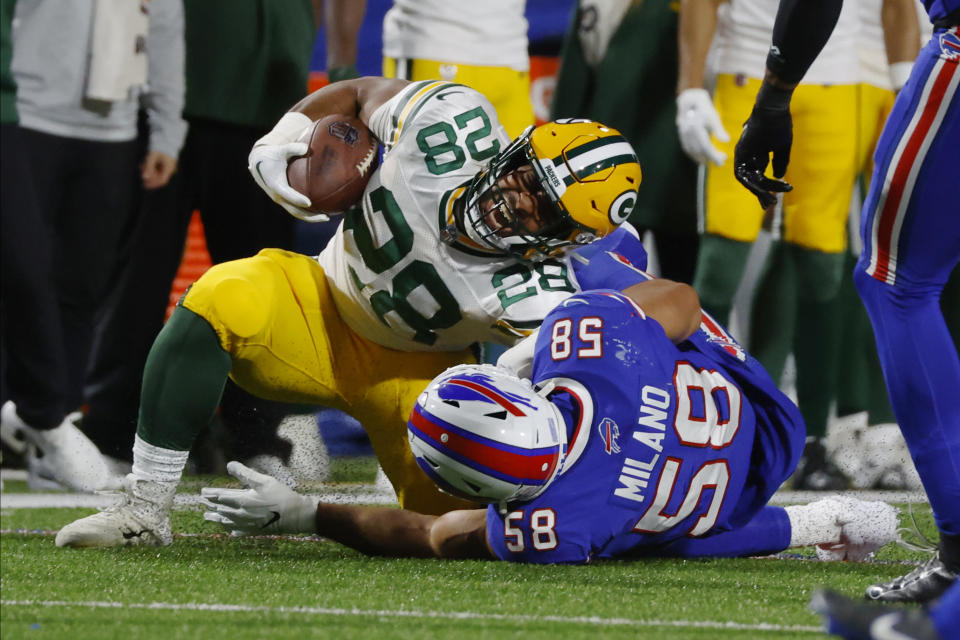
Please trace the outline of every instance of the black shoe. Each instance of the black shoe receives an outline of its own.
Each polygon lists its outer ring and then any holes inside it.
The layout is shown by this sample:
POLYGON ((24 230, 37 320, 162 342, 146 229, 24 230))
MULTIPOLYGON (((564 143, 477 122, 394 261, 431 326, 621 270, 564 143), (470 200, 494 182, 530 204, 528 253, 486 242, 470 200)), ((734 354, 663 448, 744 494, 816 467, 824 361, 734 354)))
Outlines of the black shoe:
POLYGON ((871 600, 886 602, 913 602, 924 603, 939 598, 957 579, 957 571, 947 567, 941 559, 939 550, 931 556, 927 561, 910 572, 887 583, 874 584, 866 589, 866 597, 871 600))
POLYGON ((828 633, 841 636, 850 640, 889 638, 897 638, 919 640, 938 640, 939 636, 929 616, 925 611, 917 609, 902 609, 857 602, 829 590, 819 590, 813 593, 810 605, 813 610, 824 617, 825 626, 828 633))
POLYGON ((849 479, 828 459, 824 445, 817 439, 811 436, 807 441, 801 458, 791 480, 791 487, 795 490, 820 491, 840 491, 848 489, 850 485, 849 479))

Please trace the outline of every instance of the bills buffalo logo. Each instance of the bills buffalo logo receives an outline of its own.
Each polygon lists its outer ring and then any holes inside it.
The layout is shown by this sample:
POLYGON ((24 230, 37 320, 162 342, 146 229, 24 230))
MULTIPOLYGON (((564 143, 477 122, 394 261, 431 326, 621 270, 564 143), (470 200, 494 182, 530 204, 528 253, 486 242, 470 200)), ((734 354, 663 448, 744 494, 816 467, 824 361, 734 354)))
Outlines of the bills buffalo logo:
POLYGON ((328 131, 330 135, 340 139, 347 144, 352 147, 356 144, 360 136, 359 131, 348 123, 342 121, 338 121, 328 125, 328 131))
POLYGON ((598 429, 601 439, 604 444, 604 450, 608 455, 618 453, 622 450, 618 442, 620 434, 618 425, 611 418, 605 418, 598 424, 598 429))
POLYGON ((939 41, 942 57, 947 60, 952 61, 956 61, 960 60, 960 36, 955 28, 940 34, 939 41))

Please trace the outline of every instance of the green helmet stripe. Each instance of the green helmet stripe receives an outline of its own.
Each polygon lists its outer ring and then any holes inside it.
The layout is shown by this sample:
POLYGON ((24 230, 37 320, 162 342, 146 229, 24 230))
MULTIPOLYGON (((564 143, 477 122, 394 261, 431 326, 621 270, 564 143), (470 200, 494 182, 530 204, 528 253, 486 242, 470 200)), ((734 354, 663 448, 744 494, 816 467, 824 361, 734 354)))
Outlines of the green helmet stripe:
POLYGON ((611 167, 627 163, 635 163, 639 161, 636 156, 632 154, 625 154, 607 158, 593 164, 585 168, 579 172, 579 178, 583 179, 611 167))
MULTIPOLYGON (((580 155, 591 152, 596 149, 610 144, 623 143, 629 143, 622 135, 614 135, 596 139, 578 146, 566 153, 566 159, 572 159, 580 155)), ((564 159, 564 154, 562 153, 552 160, 555 165, 563 163, 564 159)))

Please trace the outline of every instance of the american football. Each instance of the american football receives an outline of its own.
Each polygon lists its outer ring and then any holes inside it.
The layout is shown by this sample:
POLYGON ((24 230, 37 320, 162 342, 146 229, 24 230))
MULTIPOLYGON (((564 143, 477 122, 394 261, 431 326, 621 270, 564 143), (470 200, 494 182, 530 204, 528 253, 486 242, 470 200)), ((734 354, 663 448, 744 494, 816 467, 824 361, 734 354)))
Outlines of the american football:
POLYGON ((307 153, 290 161, 287 170, 289 185, 312 200, 309 211, 328 214, 341 212, 358 202, 369 179, 378 162, 378 142, 362 121, 354 117, 342 115, 329 115, 317 121, 312 128, 307 129, 300 139, 309 145, 307 153))

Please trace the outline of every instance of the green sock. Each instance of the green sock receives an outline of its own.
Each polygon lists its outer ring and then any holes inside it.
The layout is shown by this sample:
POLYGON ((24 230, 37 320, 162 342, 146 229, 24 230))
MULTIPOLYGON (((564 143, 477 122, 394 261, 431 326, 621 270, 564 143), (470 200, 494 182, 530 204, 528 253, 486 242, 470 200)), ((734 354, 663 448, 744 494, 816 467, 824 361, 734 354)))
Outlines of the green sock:
POLYGON ((797 297, 797 315, 793 349, 797 367, 797 388, 798 404, 806 422, 808 436, 825 437, 831 403, 835 397, 839 364, 840 320, 840 293, 844 260, 844 253, 828 253, 792 246, 792 251, 796 268, 798 286, 797 297))
POLYGON ((155 446, 188 452, 199 433, 210 421, 216 410, 232 363, 229 354, 224 351, 214 330, 204 318, 185 308, 178 306, 154 342, 146 362, 143 381, 137 434, 143 440, 155 446))
POLYGON ((733 299, 742 278, 752 244, 733 240, 713 234, 704 234, 701 238, 697 263, 692 285, 699 295, 702 307, 719 322, 724 325, 728 324, 733 299))
POLYGON ((765 367, 775 382, 779 384, 787 357, 792 349, 796 311, 796 276, 793 255, 788 245, 775 241, 772 245, 757 286, 751 310, 749 350, 765 367))

